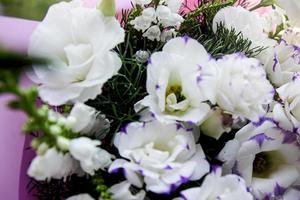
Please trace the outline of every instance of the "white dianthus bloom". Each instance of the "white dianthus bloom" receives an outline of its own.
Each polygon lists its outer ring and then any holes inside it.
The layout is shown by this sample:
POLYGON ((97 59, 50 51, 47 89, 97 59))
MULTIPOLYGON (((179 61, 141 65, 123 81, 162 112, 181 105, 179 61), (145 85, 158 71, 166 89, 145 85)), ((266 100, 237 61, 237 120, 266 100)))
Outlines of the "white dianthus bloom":
POLYGON ((70 2, 62 2, 51 6, 44 20, 38 26, 31 36, 28 53, 30 56, 46 58, 49 62, 46 66, 34 65, 32 70, 28 72, 30 78, 39 85, 39 94, 42 100, 52 105, 60 105, 68 103, 83 102, 94 98, 101 93, 102 87, 105 82, 118 72, 121 66, 121 61, 117 54, 112 50, 115 46, 124 41, 124 31, 117 20, 112 17, 105 17, 99 10, 95 9, 86 8, 82 6, 83 2, 75 0, 70 2))
POLYGON ((78 163, 69 155, 71 154, 64 154, 60 152, 59 152, 54 148, 52 148, 47 150, 44 154, 45 155, 39 155, 35 157, 31 163, 27 173, 31 177, 39 181, 41 181, 48 180, 52 178, 57 179, 65 178, 70 175, 74 173, 75 173, 78 168, 78 163))
POLYGON ((68 198, 65 200, 94 200, 94 198, 93 198, 88 194, 78 194, 80 195, 76 195, 68 198))
POLYGON ((299 47, 300 45, 300 28, 294 27, 293 28, 289 28, 283 32, 282 39, 289 45, 294 45, 299 47))
POLYGON ((96 140, 92 140, 89 138, 83 137, 79 137, 81 138, 77 138, 70 141, 69 151, 72 156, 77 160, 80 161, 81 168, 87 173, 91 175, 94 175, 96 170, 102 169, 103 170, 108 167, 111 163, 112 155, 107 152, 99 147, 98 147, 101 143, 100 141, 96 140))
POLYGON ((236 116, 249 119, 250 120, 257 120, 260 116, 266 114, 263 106, 268 104, 272 102, 274 94, 274 89, 266 77, 266 73, 259 61, 253 58, 248 58, 242 54, 234 54, 225 56, 217 61, 218 67, 220 74, 218 80, 217 99, 217 103, 223 110, 228 112, 236 116))
POLYGON ((265 68, 270 81, 276 86, 279 87, 286 83, 287 83, 293 80, 296 76, 300 75, 300 48, 296 46, 288 45, 287 45, 285 41, 282 41, 276 46, 268 49, 268 52, 263 62, 265 68))
POLYGON ((288 83, 277 89, 279 96, 283 101, 286 115, 289 120, 294 127, 295 128, 300 128, 300 89, 299 91, 300 85, 300 79, 298 78, 295 79, 295 80, 289 83, 288 83))
POLYGON ((282 112, 282 108, 280 104, 276 104, 272 115, 262 118, 257 122, 250 123, 236 133, 235 138, 227 143, 224 148, 218 156, 219 159, 224 162, 223 168, 225 173, 233 173, 243 177, 246 182, 247 186, 251 187, 253 193, 257 199, 268 199, 271 197, 279 197, 283 195, 284 191, 292 187, 294 184, 299 185, 300 177, 300 162, 299 158, 300 152, 299 144, 297 142, 297 133, 284 129, 282 125, 289 123, 282 112))
POLYGON ((213 30, 216 31, 217 29, 217 24, 223 23, 227 29, 235 29, 235 31, 242 33, 245 38, 249 39, 252 43, 251 47, 254 48, 259 46, 266 47, 274 46, 276 43, 276 41, 268 38, 268 35, 264 31, 266 23, 263 18, 259 16, 259 14, 255 12, 251 12, 239 6, 237 7, 228 6, 220 10, 215 16, 213 22, 213 30))
POLYGON ((153 54, 150 59, 147 69, 147 91, 149 95, 136 104, 136 110, 138 110, 142 107, 149 107, 150 111, 155 115, 158 120, 166 122, 175 121, 175 120, 180 121, 190 122, 198 124, 202 122, 210 110, 210 108, 207 104, 201 102, 209 100, 215 103, 216 79, 216 67, 213 62, 210 61, 210 57, 202 45, 195 40, 188 37, 179 37, 170 40, 164 47, 162 51, 153 54))
POLYGON ((181 192, 181 196, 182 196, 184 200, 209 200, 213 199, 220 200, 242 200, 240 199, 249 200, 253 200, 254 198, 251 193, 247 191, 247 187, 244 180, 240 177, 236 175, 232 174, 224 176, 221 176, 221 169, 215 169, 217 170, 212 172, 206 176, 203 182, 201 187, 198 187, 185 190, 181 192))
POLYGON ((161 31, 159 27, 160 26, 154 25, 150 27, 143 35, 143 37, 145 37, 152 41, 157 40, 155 41, 160 41, 161 33, 161 31))
POLYGON ((124 159, 118 159, 114 161, 110 167, 109 171, 114 172, 122 169, 127 180, 133 185, 138 187, 142 187, 144 182, 146 186, 146 190, 156 193, 170 193, 182 184, 190 180, 198 180, 209 171, 209 164, 206 160, 205 155, 200 145, 201 144, 195 144, 195 139, 192 130, 186 129, 180 124, 162 124, 156 120, 148 123, 131 123, 121 132, 117 133, 114 143, 120 154, 124 159))
POLYGON ((108 192, 112 194, 111 196, 113 200, 144 200, 145 196, 146 196, 146 192, 143 190, 142 190, 138 193, 134 195, 131 193, 130 188, 131 184, 127 181, 124 181, 118 184, 113 185, 112 187, 108 189, 108 192))
POLYGON ((300 20, 299 16, 300 8, 300 1, 298 0, 276 0, 278 5, 285 10, 288 17, 291 22, 296 26, 300 26, 300 20))

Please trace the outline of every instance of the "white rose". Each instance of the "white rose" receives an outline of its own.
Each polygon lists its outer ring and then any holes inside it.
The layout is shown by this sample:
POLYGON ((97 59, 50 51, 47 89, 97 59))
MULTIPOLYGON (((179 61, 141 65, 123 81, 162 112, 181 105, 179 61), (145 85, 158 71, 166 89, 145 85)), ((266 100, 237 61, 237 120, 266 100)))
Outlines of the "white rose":
POLYGON ((80 195, 76 195, 68 198, 65 200, 94 200, 94 198, 93 198, 88 194, 78 194, 80 195))
POLYGON ((131 184, 127 181, 124 181, 120 183, 112 186, 112 187, 108 189, 108 192, 112 194, 112 199, 115 200, 144 200, 145 196, 146 196, 146 192, 143 190, 142 190, 134 195, 131 193, 130 188, 131 184))
POLYGON ((263 60, 264 66, 264 67, 270 80, 275 86, 279 87, 286 83, 290 82, 291 81, 299 74, 300 74, 300 48, 296 47, 297 46, 288 45, 283 41, 281 41, 278 45, 269 49, 264 61, 263 60))
POLYGON ((43 181, 48 180, 52 178, 57 179, 65 178, 70 175, 74 173, 75 173, 78 168, 78 163, 69 155, 71 154, 64 154, 60 152, 58 152, 55 148, 51 148, 46 151, 44 155, 39 155, 35 157, 31 163, 27 173, 29 176, 39 181, 43 181))
POLYGON ((293 45, 300 46, 300 28, 294 27, 292 28, 288 28, 290 29, 285 30, 282 36, 282 39, 289 45, 293 45))
POLYGON ((287 117, 291 122, 293 124, 294 128, 300 128, 300 83, 300 79, 298 78, 295 79, 295 80, 291 82, 286 84, 279 88, 277 90, 278 93, 280 98, 282 99, 285 106, 285 112, 287 117))
POLYGON ((168 122, 177 120, 186 122, 201 123, 211 109, 204 101, 211 100, 213 103, 215 99, 216 83, 216 68, 212 62, 210 62, 210 57, 202 45, 195 40, 187 37, 178 38, 180 37, 171 40, 166 44, 161 52, 154 53, 151 57, 147 69, 147 91, 149 95, 136 104, 136 110, 140 110, 143 106, 148 107, 158 120, 168 122))
POLYGON ((252 43, 251 47, 254 48, 259 46, 266 47, 274 46, 276 43, 276 41, 268 38, 268 35, 264 31, 266 23, 263 18, 259 16, 259 14, 255 12, 251 12, 239 6, 237 7, 228 6, 220 10, 215 16, 213 20, 213 30, 216 31, 217 29, 217 24, 223 23, 225 27, 229 30, 233 28, 237 32, 241 32, 245 38, 250 40, 252 43))
POLYGON ((82 137, 81 138, 77 138, 70 141, 70 144, 69 149, 70 153, 76 160, 80 161, 80 164, 83 170, 87 173, 91 175, 94 175, 96 170, 102 169, 103 170, 111 164, 112 155, 107 152, 99 147, 98 147, 101 143, 100 141, 96 140, 91 140, 90 138, 82 137))
POLYGON ((299 16, 300 8, 300 1, 298 0, 277 0, 277 4, 286 11, 287 15, 289 19, 294 25, 299 26, 300 26, 300 20, 299 16))
POLYGON ((244 181, 241 177, 232 174, 224 176, 221 176, 221 170, 217 169, 206 176, 203 182, 201 187, 198 187, 185 190, 181 192, 181 196, 182 196, 184 200, 209 200, 213 199, 224 200, 242 200, 240 199, 248 200, 252 200, 254 199, 251 193, 247 191, 246 185, 244 181))
POLYGON ((104 17, 99 10, 82 7, 82 1, 71 1, 70 3, 62 2, 51 6, 44 20, 38 26, 31 37, 28 53, 31 56, 47 58, 50 62, 45 66, 34 65, 32 70, 29 73, 30 78, 39 85, 39 94, 43 100, 51 105, 61 105, 70 102, 83 102, 89 99, 93 99, 100 94, 103 84, 110 78, 117 73, 121 66, 121 61, 117 54, 112 50, 115 46, 124 41, 124 31, 120 26, 119 22, 113 17, 104 17))
POLYGON ((253 58, 248 58, 241 54, 234 54, 225 56, 217 61, 219 71, 220 71, 219 79, 218 80, 217 103, 223 110, 228 112, 236 116, 249 119, 250 120, 257 120, 260 116, 266 114, 263 106, 268 104, 272 102, 274 94, 274 90, 272 86, 267 79, 266 74, 262 66, 259 61, 253 58))
POLYGON ((258 199, 267 199, 271 197, 280 197, 283 193, 283 191, 290 188, 295 184, 300 181, 300 165, 299 156, 300 150, 296 140, 297 133, 291 132, 280 126, 285 123, 286 118, 282 113, 281 105, 277 104, 274 108, 272 115, 262 118, 258 122, 254 122, 249 124, 236 133, 235 139, 227 143, 221 152, 218 157, 221 161, 225 162, 223 166, 224 172, 237 174, 245 179, 247 186, 251 187, 254 195, 258 199))
POLYGON ((170 193, 182 184, 190 180, 198 180, 209 171, 209 165, 205 158, 205 155, 200 145, 195 143, 195 141, 192 130, 186 129, 180 124, 163 124, 157 121, 153 121, 148 123, 131 123, 121 132, 117 134, 114 142, 119 151, 120 155, 126 159, 118 159, 114 161, 110 167, 109 171, 114 172, 120 169, 124 169, 124 174, 127 180, 133 185, 138 187, 142 187, 144 182, 146 186, 146 190, 156 193, 170 193))

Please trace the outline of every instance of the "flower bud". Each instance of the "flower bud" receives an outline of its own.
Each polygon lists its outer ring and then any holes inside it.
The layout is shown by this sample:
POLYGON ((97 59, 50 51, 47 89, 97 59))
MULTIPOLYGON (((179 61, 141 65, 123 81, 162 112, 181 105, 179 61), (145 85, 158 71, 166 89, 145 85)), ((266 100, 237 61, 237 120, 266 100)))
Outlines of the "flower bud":
POLYGON ((110 17, 114 17, 116 13, 116 11, 115 0, 103 0, 99 1, 99 2, 97 6, 97 9, 101 11, 102 12, 104 16, 110 17))

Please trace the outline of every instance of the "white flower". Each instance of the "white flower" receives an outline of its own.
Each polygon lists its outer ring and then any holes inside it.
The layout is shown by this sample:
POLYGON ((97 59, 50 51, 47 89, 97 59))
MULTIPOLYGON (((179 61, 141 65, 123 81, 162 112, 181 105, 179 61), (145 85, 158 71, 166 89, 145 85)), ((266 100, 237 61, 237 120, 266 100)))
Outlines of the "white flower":
POLYGON ((155 25, 151 26, 143 35, 143 37, 145 37, 152 41, 157 40, 155 41, 160 41, 161 32, 159 26, 155 25))
POLYGON ((274 8, 265 14, 264 13, 263 17, 265 21, 265 24, 264 31, 268 33, 273 33, 279 25, 284 24, 286 20, 285 19, 285 11, 280 8, 276 6, 274 6, 274 8))
POLYGON ((153 21, 153 20, 154 19, 143 16, 139 16, 134 19, 135 20, 130 21, 130 24, 133 25, 136 30, 144 32, 145 31, 150 27, 153 21))
POLYGON ((286 11, 287 15, 289 19, 294 25, 299 26, 300 26, 300 20, 299 16, 300 8, 300 1, 298 0, 277 0, 277 4, 286 11))
POLYGON ((108 192, 112 194, 112 199, 115 200, 144 200, 146 194, 144 190, 142 190, 138 193, 134 195, 131 193, 130 188, 130 184, 128 181, 124 181, 120 183, 112 186, 112 187, 108 189, 108 192))
POLYGON ((201 103, 204 101, 210 100, 214 103, 216 87, 216 68, 210 60, 210 58, 204 47, 195 40, 187 37, 177 38, 171 40, 166 44, 161 52, 154 53, 151 57, 147 69, 147 91, 149 95, 135 105, 137 110, 144 106, 149 107, 150 111, 154 114, 158 120, 167 122, 176 120, 188 122, 199 123, 204 119, 210 110, 210 107, 205 103, 201 103))
POLYGON ((70 141, 70 145, 69 149, 70 153, 76 160, 80 161, 80 164, 83 170, 87 173, 91 175, 94 175, 95 171, 101 169, 103 170, 111 164, 112 155, 110 154, 106 151, 98 147, 101 143, 100 141, 96 140, 91 140, 90 138, 82 137, 81 138, 77 138, 70 141))
POLYGON ((299 190, 295 189, 289 189, 284 193, 283 198, 283 200, 299 200, 300 194, 300 190, 298 189, 299 190))
POLYGON ((102 133, 106 132, 109 128, 110 127, 109 122, 103 115, 101 116, 99 112, 92 107, 86 105, 82 103, 76 103, 72 109, 68 117, 67 116, 67 121, 74 121, 70 125, 71 129, 75 132, 79 132, 83 134, 90 135, 94 134, 95 133, 102 133))
POLYGON ((296 78, 295 80, 289 83, 288 83, 277 89, 279 96, 283 101, 286 115, 289 120, 294 128, 300 128, 300 82, 299 78, 296 78))
POLYGON ((65 200, 94 200, 94 198, 93 198, 88 194, 78 194, 80 195, 76 195, 68 198, 65 200))
POLYGON ((164 30, 161 35, 161 39, 159 39, 163 42, 167 42, 175 37, 177 33, 176 33, 175 29, 171 29, 169 30, 164 30))
POLYGON ((173 13, 177 13, 179 10, 183 2, 183 0, 161 0, 161 3, 165 3, 168 7, 173 13))
POLYGON ((285 30, 282 36, 282 39, 289 45, 293 45, 300 46, 300 28, 294 27, 292 28, 288 28, 290 29, 285 30))
POLYGON ((224 110, 236 116, 253 120, 257 120, 260 115, 265 115, 265 110, 263 109, 263 105, 266 105, 272 102, 274 93, 274 89, 267 79, 266 74, 262 66, 259 61, 253 58, 248 58, 241 54, 234 54, 225 56, 217 61, 220 72, 218 83, 217 100, 217 104, 224 110))
POLYGON ((148 123, 131 123, 121 132, 116 135, 115 141, 115 145, 118 149, 121 156, 128 160, 120 159, 115 160, 110 167, 109 171, 112 172, 122 169, 127 180, 133 185, 138 187, 142 187, 144 182, 146 186, 146 190, 156 193, 170 193, 182 184, 190 180, 198 180, 209 171, 209 165, 205 158, 204 152, 199 144, 195 144, 195 141, 192 130, 186 129, 180 124, 162 124, 157 121, 153 121, 148 123))
POLYGON ((131 2, 135 5, 141 5, 142 6, 150 4, 152 0, 131 0, 131 2))
POLYGON ((298 74, 300 74, 300 48, 295 46, 289 45, 288 45, 283 41, 281 41, 280 44, 272 48, 269 48, 268 52, 265 58, 265 61, 263 61, 264 65, 264 67, 270 80, 275 86, 279 87, 286 83, 292 81, 294 77, 298 74))
POLYGON ((251 12, 239 6, 237 7, 228 6, 220 10, 215 16, 213 22, 213 30, 216 31, 217 29, 217 24, 220 24, 222 22, 227 29, 235 29, 236 32, 241 32, 245 38, 249 39, 252 43, 251 47, 254 48, 260 46, 267 47, 275 45, 276 41, 269 39, 267 34, 264 32, 265 26, 265 22, 263 18, 259 16, 259 14, 255 12, 251 12))
POLYGON ((210 200, 214 199, 219 200, 242 200, 240 199, 249 200, 254 200, 253 196, 247 190, 246 184, 242 178, 236 175, 231 174, 225 176, 221 176, 221 170, 217 169, 206 176, 203 182, 201 187, 198 187, 185 190, 181 192, 181 196, 182 196, 184 200, 210 200))
POLYGON ((225 132, 230 132, 233 121, 230 114, 225 113, 219 108, 214 108, 212 112, 210 112, 208 116, 204 122, 200 126, 202 133, 206 135, 214 138, 218 140, 222 135, 225 132))
POLYGON ((27 173, 31 177, 39 181, 43 181, 51 178, 58 179, 65 178, 73 173, 75 173, 78 168, 78 163, 74 160, 72 158, 69 154, 64 154, 60 152, 58 152, 55 148, 51 148, 46 151, 44 155, 39 155, 35 157, 31 163, 27 173))
POLYGON ((166 6, 162 5, 159 5, 156 10, 156 15, 160 24, 164 27, 179 26, 184 20, 182 16, 176 13, 172 13, 170 9, 166 6))
POLYGON ((30 79, 39 84, 39 94, 43 100, 51 105, 60 105, 71 102, 83 102, 89 99, 94 99, 101 91, 103 84, 110 78, 117 73, 121 66, 121 61, 117 54, 111 50, 118 44, 124 41, 124 31, 120 26, 119 22, 113 17, 104 17, 99 10, 86 8, 81 5, 83 1, 71 1, 70 3, 62 2, 51 6, 44 20, 38 26, 31 37, 28 52, 30 56, 43 57, 51 61, 45 66, 34 65, 33 70, 29 72, 30 79))
POLYGON ((251 186, 253 193, 258 200, 265 199, 273 196, 277 197, 282 195, 284 191, 300 181, 300 162, 299 158, 300 148, 296 141, 297 133, 286 130, 281 126, 286 123, 286 119, 282 112, 281 105, 278 104, 274 106, 273 115, 262 118, 257 122, 250 123, 239 131, 236 135, 234 140, 228 142, 218 156, 220 160, 225 161, 223 168, 226 173, 234 173, 244 178, 246 182, 247 186, 251 186))

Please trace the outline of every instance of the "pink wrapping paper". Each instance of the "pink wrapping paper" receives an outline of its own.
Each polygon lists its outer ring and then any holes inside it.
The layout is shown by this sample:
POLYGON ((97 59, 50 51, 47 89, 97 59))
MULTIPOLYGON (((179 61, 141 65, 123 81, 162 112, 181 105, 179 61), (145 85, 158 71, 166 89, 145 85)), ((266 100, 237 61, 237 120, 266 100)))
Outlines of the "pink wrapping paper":
MULTIPOLYGON (((26 186, 28 182, 26 171, 33 155, 31 151, 26 149, 28 148, 30 143, 30 137, 25 138, 21 133, 21 128, 26 118, 23 113, 10 111, 6 106, 7 101, 12 97, 8 96, 0 96, 0 156, 1 160, 0 169, 0 199, 11 200, 30 200, 35 199, 27 194, 26 186)), ((0 16, 0 45, 10 49, 25 53, 27 50, 30 36, 35 27, 37 26, 38 22, 0 16)), ((126 8, 130 7, 130 0, 117 0, 117 9, 126 8)), ((90 7, 94 6, 97 0, 85 0, 86 6, 90 7)), ((21 83, 25 86, 30 85, 30 82, 24 77, 21 83)), ((194 0, 190 0, 188 4, 192 7, 194 4, 194 0)))

